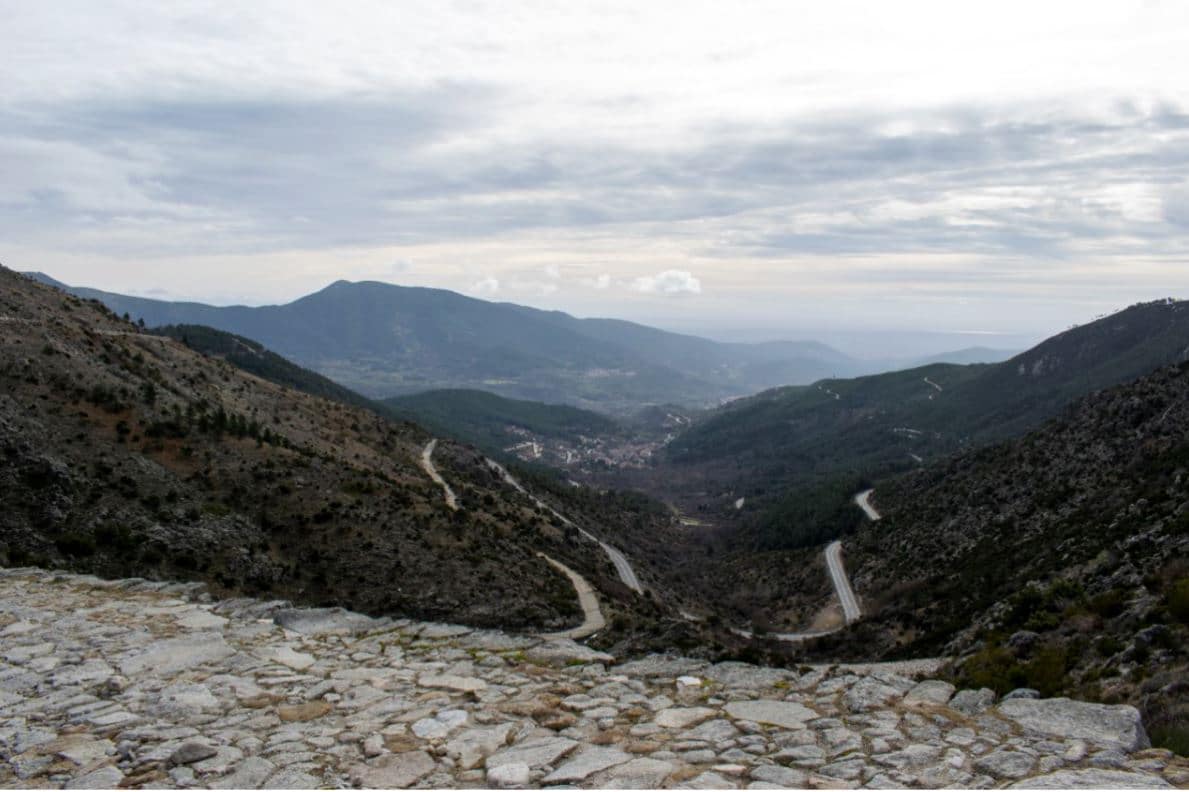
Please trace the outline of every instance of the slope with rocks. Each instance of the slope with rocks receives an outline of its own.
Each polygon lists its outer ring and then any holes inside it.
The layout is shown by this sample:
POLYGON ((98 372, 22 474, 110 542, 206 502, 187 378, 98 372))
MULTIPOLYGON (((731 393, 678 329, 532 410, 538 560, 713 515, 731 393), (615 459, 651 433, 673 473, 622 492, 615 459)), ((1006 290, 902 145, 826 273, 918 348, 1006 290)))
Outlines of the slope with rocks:
POLYGON ((959 654, 959 673, 1001 690, 1025 684, 1050 695, 1067 691, 1102 700, 1127 700, 1143 707, 1160 738, 1189 751, 1189 512, 1189 364, 1164 368, 1131 384, 1090 395, 1038 431, 1011 442, 877 484, 874 496, 884 520, 861 530, 846 543, 856 586, 874 613, 845 636, 832 637, 835 648, 870 657, 872 652, 959 654))
MULTIPOLYGON (((1091 392, 1135 379, 1161 366, 1189 360, 1189 302, 1163 300, 1141 304, 1060 334, 1000 364, 960 366, 942 364, 846 380, 828 380, 809 386, 768 391, 708 413, 669 444, 656 480, 679 482, 683 491, 725 522, 745 528, 743 541, 778 546, 789 520, 812 489, 840 491, 839 480, 884 475, 916 466, 962 450, 1019 435, 1057 414, 1068 403, 1091 392), (742 495, 752 504, 740 519, 732 519, 730 505, 742 495), (794 498, 781 497, 786 490, 797 490, 794 498)), ((836 506, 844 504, 850 493, 834 498, 836 506)))
POLYGON ((441 492, 417 464, 429 436, 412 424, 393 423, 368 410, 319 399, 266 381, 166 338, 146 334, 98 306, 0 269, 0 563, 35 563, 104 574, 200 579, 223 592, 280 596, 311 604, 340 604, 373 613, 399 613, 491 625, 565 629, 582 619, 571 583, 536 554, 540 550, 578 570, 598 585, 615 577, 595 548, 522 497, 512 496, 476 454, 460 445, 441 443, 434 460, 459 497, 458 511, 446 508, 441 492))
POLYGON ((807 667, 794 671, 655 655, 624 663, 575 643, 435 623, 377 620, 340 610, 296 610, 286 603, 240 599, 214 602, 199 586, 99 579, 18 568, 0 571, 0 632, 6 644, 0 668, 0 785, 27 787, 279 788, 532 787, 571 785, 587 788, 788 788, 1188 786, 1189 764, 1166 751, 1150 749, 1136 710, 1057 699, 996 701, 991 691, 958 691, 943 681, 911 679, 905 666, 807 667))

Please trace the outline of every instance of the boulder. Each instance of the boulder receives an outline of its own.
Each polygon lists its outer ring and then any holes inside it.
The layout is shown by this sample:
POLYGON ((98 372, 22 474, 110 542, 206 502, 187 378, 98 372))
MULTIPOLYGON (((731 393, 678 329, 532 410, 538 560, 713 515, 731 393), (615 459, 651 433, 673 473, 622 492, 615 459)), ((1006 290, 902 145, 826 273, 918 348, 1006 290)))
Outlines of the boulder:
POLYGON ((1054 698, 1037 700, 1025 699, 1014 699, 1002 702, 998 708, 1001 715, 1016 722, 1026 729, 1043 734, 1069 740, 1075 739, 1106 747, 1117 747, 1129 752, 1149 747, 1150 743, 1137 708, 1127 705, 1108 705, 1054 698))
POLYGON ((984 688, 977 690, 962 690, 955 694, 948 704, 950 708, 967 715, 977 715, 983 713, 994 704, 996 697, 994 691, 988 688, 984 688))
POLYGON ((1004 696, 1002 700, 1005 701, 1016 699, 1040 699, 1040 692, 1031 688, 1018 688, 1011 691, 1004 696))
POLYGON ((939 680, 926 680, 917 684, 905 694, 904 700, 906 704, 923 704, 946 705, 954 695, 955 688, 952 684, 939 680))

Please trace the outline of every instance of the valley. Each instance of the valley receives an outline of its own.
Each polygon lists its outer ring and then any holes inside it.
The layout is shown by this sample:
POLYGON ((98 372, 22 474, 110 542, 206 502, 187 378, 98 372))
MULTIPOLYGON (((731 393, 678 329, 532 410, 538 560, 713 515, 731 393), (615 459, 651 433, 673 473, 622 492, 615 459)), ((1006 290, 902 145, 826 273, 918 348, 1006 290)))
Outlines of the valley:
MULTIPOLYGON (((1189 667, 1184 567, 1189 307, 1173 301, 1148 302, 1063 333, 1002 363, 946 364, 787 386, 697 407, 625 398, 590 409, 459 387, 372 399, 278 354, 258 340, 191 323, 142 328, 94 302, 3 270, 0 438, 4 443, 0 562, 114 576, 203 581, 216 597, 274 597, 316 607, 344 607, 374 616, 427 619, 576 640, 617 656, 669 650, 715 662, 744 661, 780 667, 933 658, 948 679, 1003 695, 1021 687, 1138 707, 1161 745, 1179 746, 1189 705, 1178 681, 1189 667)), ((638 328, 596 325, 602 343, 638 328)))

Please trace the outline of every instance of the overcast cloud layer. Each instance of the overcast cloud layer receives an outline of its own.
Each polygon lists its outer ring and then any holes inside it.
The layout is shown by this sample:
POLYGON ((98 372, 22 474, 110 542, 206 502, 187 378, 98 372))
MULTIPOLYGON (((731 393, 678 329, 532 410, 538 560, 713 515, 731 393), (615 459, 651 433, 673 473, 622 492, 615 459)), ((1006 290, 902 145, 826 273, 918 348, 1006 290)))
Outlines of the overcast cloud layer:
POLYGON ((4 264, 111 290, 228 302, 282 302, 342 277, 445 287, 481 296, 723 334, 794 335, 851 327, 1026 335, 1046 333, 1139 299, 1189 293, 1189 6, 1181 3, 963 4, 625 4, 341 3, 332 6, 3 2, 7 42, 0 54, 0 226, 4 264))

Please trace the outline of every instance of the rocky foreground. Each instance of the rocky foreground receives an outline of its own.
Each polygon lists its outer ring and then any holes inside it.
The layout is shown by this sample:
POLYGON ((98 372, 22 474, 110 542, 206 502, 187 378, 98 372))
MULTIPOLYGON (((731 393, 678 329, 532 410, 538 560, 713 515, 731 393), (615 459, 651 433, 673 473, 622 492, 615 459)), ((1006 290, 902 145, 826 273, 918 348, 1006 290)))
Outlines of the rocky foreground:
POLYGON ((946 682, 908 678, 929 665, 777 669, 658 656, 622 663, 578 644, 437 624, 376 620, 339 610, 300 610, 281 602, 211 601, 199 585, 120 581, 21 569, 0 571, 0 785, 26 787, 502 787, 572 785, 595 787, 776 788, 1004 787, 1189 787, 1189 762, 1150 747, 1135 708, 1016 697, 996 704, 991 691, 956 691, 946 682))

